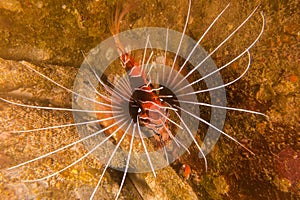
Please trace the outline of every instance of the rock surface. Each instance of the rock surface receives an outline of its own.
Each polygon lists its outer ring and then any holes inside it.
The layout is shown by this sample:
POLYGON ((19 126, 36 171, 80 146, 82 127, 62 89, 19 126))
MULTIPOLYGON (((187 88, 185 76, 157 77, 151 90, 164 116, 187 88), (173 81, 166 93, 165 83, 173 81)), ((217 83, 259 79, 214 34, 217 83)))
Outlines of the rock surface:
MULTIPOLYGON (((185 155, 165 171, 174 170, 178 173, 182 163, 190 164, 192 171, 189 179, 169 179, 164 170, 153 183, 151 175, 141 175, 156 193, 155 187, 159 186, 164 197, 168 199, 167 191, 172 191, 172 184, 183 184, 192 189, 199 199, 297 199, 300 194, 299 176, 283 176, 288 169, 300 170, 293 165, 284 168, 282 163, 298 163, 299 148, 300 69, 300 53, 299 49, 300 31, 299 1, 274 1, 262 0, 259 10, 264 11, 267 25, 263 36, 251 51, 253 58, 250 72, 237 83, 227 87, 228 106, 260 111, 268 115, 269 120, 251 114, 228 111, 224 131, 236 138, 256 154, 252 155, 226 137, 221 137, 214 149, 208 156, 208 172, 205 172, 203 160, 198 158, 198 152, 195 146, 190 147, 191 155, 185 155)), ((51 1, 37 0, 31 1, 1 0, 0 5, 0 88, 0 96, 20 103, 42 106, 71 107, 71 94, 49 83, 21 65, 17 60, 25 60, 36 65, 37 69, 71 89, 77 70, 84 58, 81 51, 86 52, 110 36, 109 25, 115 6, 115 0, 105 1, 92 0, 86 1, 51 1)), ((63 199, 88 199, 102 172, 101 165, 92 155, 73 168, 57 176, 40 182, 24 183, 20 180, 38 178, 54 172, 83 155, 86 151, 82 144, 61 153, 23 167, 8 171, 7 168, 77 140, 78 136, 73 128, 32 133, 14 133, 10 131, 36 128, 72 122, 72 114, 64 112, 39 110, 10 105, 0 100, 0 199, 40 199, 44 198, 63 199)), ((139 3, 122 22, 120 30, 149 26, 168 27, 181 32, 185 21, 187 6, 186 1, 147 0, 139 3)), ((232 1, 228 10, 203 40, 201 44, 207 51, 212 51, 258 4, 253 1, 232 1)), ((222 66, 244 50, 260 31, 261 19, 258 11, 252 20, 226 45, 214 54, 213 58, 218 66, 222 66)), ((227 5, 228 1, 193 1, 190 22, 186 34, 197 40, 223 8, 227 5)), ((113 170, 109 170, 97 194, 99 199, 112 199, 118 190, 122 174, 113 170)), ((120 199, 142 199, 128 178, 122 191, 120 199)), ((239 63, 222 72, 224 80, 228 82, 242 73, 244 66, 239 63)), ((177 197, 169 196, 171 200, 177 197)))

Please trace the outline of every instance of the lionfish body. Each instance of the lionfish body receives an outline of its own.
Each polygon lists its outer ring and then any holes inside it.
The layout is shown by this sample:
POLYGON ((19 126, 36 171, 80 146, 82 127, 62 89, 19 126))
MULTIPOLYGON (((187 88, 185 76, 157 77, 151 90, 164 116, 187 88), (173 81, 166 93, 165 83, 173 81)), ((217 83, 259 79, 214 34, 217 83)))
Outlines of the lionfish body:
POLYGON ((145 72, 140 64, 134 60, 135 59, 125 52, 120 55, 120 60, 127 73, 131 89, 132 95, 130 99, 131 116, 134 122, 137 122, 152 130, 161 138, 167 139, 167 135, 165 129, 168 123, 165 116, 169 115, 168 114, 166 109, 167 105, 159 95, 159 89, 155 88, 153 84, 147 79, 145 72))
MULTIPOLYGON (((117 34, 119 33, 120 22, 124 16, 128 11, 124 10, 123 12, 116 14, 116 18, 114 22, 114 28, 110 28, 113 35, 116 49, 119 54, 119 59, 121 63, 127 74, 130 86, 130 90, 131 96, 129 100, 129 108, 131 117, 134 122, 139 124, 155 132, 153 137, 163 145, 169 138, 168 129, 169 128, 167 119, 168 113, 168 105, 159 95, 160 90, 162 87, 158 88, 151 83, 143 69, 143 64, 136 62, 134 58, 128 53, 126 51, 117 34)), ((107 120, 109 121, 99 123, 103 126, 106 126, 113 123, 115 120, 107 120)), ((98 118, 106 118, 113 116, 110 114, 98 114, 98 118)), ((121 138, 124 133, 122 130, 117 133, 117 141, 121 138)), ((105 110, 103 109, 109 110, 109 108, 100 105, 96 105, 98 109, 105 110)), ((108 103, 108 101, 98 96, 97 101, 108 103)), ((114 130, 110 130, 107 134, 111 134, 114 130)))

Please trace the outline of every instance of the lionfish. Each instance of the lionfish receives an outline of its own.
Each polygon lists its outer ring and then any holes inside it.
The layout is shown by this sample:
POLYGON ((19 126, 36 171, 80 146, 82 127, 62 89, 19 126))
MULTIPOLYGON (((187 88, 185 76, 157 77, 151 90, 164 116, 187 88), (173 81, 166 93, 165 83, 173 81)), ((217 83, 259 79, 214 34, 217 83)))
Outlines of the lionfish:
POLYGON ((235 34, 257 11, 258 7, 253 10, 243 22, 212 51, 208 53, 199 45, 203 38, 226 10, 229 4, 222 10, 209 26, 197 42, 185 36, 191 9, 191 0, 189 0, 187 16, 182 33, 168 29, 156 28, 135 29, 120 33, 120 23, 129 10, 126 6, 122 11, 118 6, 111 29, 113 37, 103 42, 89 53, 79 71, 72 90, 67 88, 38 71, 29 62, 21 61, 23 65, 42 77, 73 94, 73 108, 59 108, 28 105, 14 102, 0 97, 2 101, 19 106, 41 109, 69 111, 73 112, 76 123, 15 132, 28 132, 72 126, 77 126, 81 139, 50 152, 9 168, 11 170, 39 160, 82 142, 89 151, 73 163, 50 175, 34 180, 25 180, 29 182, 40 181, 52 177, 76 164, 91 154, 95 155, 105 166, 100 179, 89 199, 93 199, 98 188, 108 167, 125 171, 115 198, 118 199, 125 180, 126 174, 130 172, 142 172, 151 171, 156 176, 155 170, 169 165, 185 152, 190 153, 188 148, 192 142, 196 145, 207 169, 208 165, 206 157, 220 134, 226 136, 251 153, 254 154, 250 149, 228 134, 222 131, 222 123, 218 123, 218 119, 224 119, 224 112, 215 118, 211 117, 211 121, 207 121, 201 118, 199 112, 199 106, 204 106, 213 109, 211 116, 220 114, 215 110, 232 110, 267 116, 259 112, 230 107, 228 107, 217 98, 225 99, 224 87, 233 84, 245 75, 249 68, 251 63, 250 49, 255 45, 263 33, 265 25, 265 20, 262 12, 262 27, 256 38, 245 50, 223 66, 217 68, 210 57, 235 34), (228 83, 223 83, 219 71, 229 66, 248 53, 248 64, 245 70, 239 77, 228 83), (203 141, 202 148, 195 137, 199 122, 206 124, 212 133, 217 133, 203 141), (208 92, 211 96, 211 103, 205 103, 199 102, 198 94, 208 92), (195 89, 197 84, 204 80, 208 89, 195 89), (108 152, 108 157, 102 158, 103 152, 108 152), (183 58, 183 63, 179 65, 177 61, 183 58), (140 57, 132 54, 140 52, 140 57))

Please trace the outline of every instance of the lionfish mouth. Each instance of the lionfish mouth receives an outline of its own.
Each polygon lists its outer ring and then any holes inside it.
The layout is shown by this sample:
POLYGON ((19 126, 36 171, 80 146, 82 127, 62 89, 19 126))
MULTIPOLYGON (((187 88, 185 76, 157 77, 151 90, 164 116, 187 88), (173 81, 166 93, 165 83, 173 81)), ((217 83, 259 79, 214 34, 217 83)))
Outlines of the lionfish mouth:
POLYGON ((24 61, 20 62, 26 67, 53 83, 73 94, 73 105, 71 109, 35 106, 16 103, 0 97, 2 101, 15 105, 43 109, 72 111, 75 123, 70 124, 16 132, 28 132, 70 126, 76 126, 81 138, 77 141, 36 158, 9 168, 11 170, 41 159, 82 142, 89 151, 84 156, 62 169, 50 175, 34 180, 25 180, 29 182, 38 181, 52 177, 76 164, 91 154, 95 156, 106 165, 96 187, 91 195, 92 200, 108 167, 123 171, 124 173, 116 199, 119 197, 127 172, 138 173, 151 171, 156 176, 155 170, 168 166, 186 152, 193 142, 199 150, 199 156, 203 158, 206 170, 208 166, 206 156, 212 149, 221 134, 226 136, 251 153, 252 151, 228 134, 222 131, 227 110, 241 111, 266 116, 259 112, 229 107, 226 106, 226 98, 225 87, 236 82, 245 75, 251 64, 250 50, 260 38, 264 30, 265 24, 264 15, 262 14, 262 27, 255 40, 242 52, 232 60, 219 68, 210 57, 237 32, 255 13, 258 8, 257 6, 240 25, 212 51, 208 53, 199 45, 205 35, 226 10, 229 4, 224 8, 207 29, 197 42, 185 35, 191 8, 191 1, 189 1, 188 13, 183 33, 163 28, 146 28, 134 29, 119 33, 101 43, 88 54, 83 62, 75 80, 73 90, 68 89, 34 69, 32 65, 24 61), (243 73, 231 82, 224 83, 219 72, 245 55, 248 55, 248 62, 243 73), (122 44, 122 50, 128 49, 126 54, 135 54, 137 66, 141 75, 135 72, 134 76, 120 66, 120 56, 123 65, 126 65, 115 42, 116 37, 122 44), (205 123, 208 127, 204 140, 201 145, 196 139, 196 134, 200 123, 205 123), (210 120, 206 121, 200 117, 200 105, 210 108, 210 120), (207 93, 211 103, 200 102, 202 93, 207 93), (198 88, 200 81, 204 82, 205 88, 198 88), (142 74, 147 79, 142 79, 142 74))

